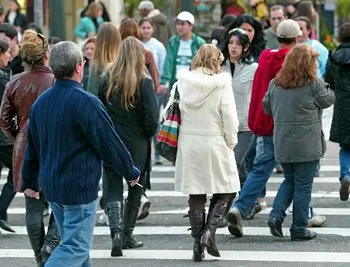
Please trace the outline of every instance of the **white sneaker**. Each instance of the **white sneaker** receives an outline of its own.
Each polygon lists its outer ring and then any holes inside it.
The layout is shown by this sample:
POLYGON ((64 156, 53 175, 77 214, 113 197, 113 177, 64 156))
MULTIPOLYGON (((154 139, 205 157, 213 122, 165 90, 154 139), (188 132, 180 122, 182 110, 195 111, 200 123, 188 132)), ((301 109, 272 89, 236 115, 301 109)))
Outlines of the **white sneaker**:
POLYGON ((324 224, 326 220, 326 216, 321 215, 317 215, 315 214, 314 216, 309 219, 308 220, 308 227, 320 227, 324 224))
POLYGON ((267 202, 265 198, 258 198, 258 202, 260 205, 263 211, 264 210, 267 208, 267 202))
POLYGON ((149 216, 149 210, 151 206, 151 202, 148 199, 144 194, 142 194, 141 199, 141 203, 138 215, 137 220, 142 220, 149 216))
POLYGON ((102 214, 101 214, 97 220, 98 223, 100 224, 109 226, 109 221, 108 216, 104 213, 102 214))

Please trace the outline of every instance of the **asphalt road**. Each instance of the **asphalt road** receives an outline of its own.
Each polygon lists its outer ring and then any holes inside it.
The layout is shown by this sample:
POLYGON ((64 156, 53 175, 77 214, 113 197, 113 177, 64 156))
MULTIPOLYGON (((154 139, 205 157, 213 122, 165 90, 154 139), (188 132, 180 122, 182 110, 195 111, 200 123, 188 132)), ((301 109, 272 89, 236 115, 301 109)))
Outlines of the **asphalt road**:
MULTIPOLYGON (((306 242, 291 242, 289 235, 292 214, 288 214, 283 226, 285 237, 281 238, 272 237, 266 224, 269 210, 283 175, 273 174, 267 186, 267 196, 268 209, 263 211, 252 220, 244 222, 244 238, 236 238, 230 235, 225 227, 217 230, 217 244, 222 254, 222 258, 214 258, 207 255, 201 266, 244 266, 248 267, 259 266, 278 267, 282 266, 291 267, 304 266, 311 267, 350 266, 350 202, 341 202, 338 195, 339 185, 338 146, 329 143, 327 155, 321 162, 321 173, 320 177, 315 178, 312 201, 316 212, 328 216, 324 227, 312 229, 319 233, 316 239, 306 242)), ((152 174, 153 190, 149 192, 149 197, 152 203, 151 213, 149 217, 139 222, 135 230, 135 237, 145 243, 143 248, 132 250, 124 250, 124 257, 114 258, 109 257, 111 243, 108 226, 97 225, 95 229, 93 249, 91 255, 94 266, 190 266, 199 265, 191 260, 192 239, 188 230, 189 225, 188 218, 183 218, 187 205, 187 197, 175 192, 173 180, 174 174, 171 164, 165 163, 160 166, 156 166, 152 174)), ((3 231, 0 235, 0 266, 36 266, 34 258, 26 232, 24 218, 24 197, 18 193, 9 210, 9 223, 16 228, 17 234, 10 234, 3 231)), ((0 181, 2 187, 5 180, 4 172, 0 181)))

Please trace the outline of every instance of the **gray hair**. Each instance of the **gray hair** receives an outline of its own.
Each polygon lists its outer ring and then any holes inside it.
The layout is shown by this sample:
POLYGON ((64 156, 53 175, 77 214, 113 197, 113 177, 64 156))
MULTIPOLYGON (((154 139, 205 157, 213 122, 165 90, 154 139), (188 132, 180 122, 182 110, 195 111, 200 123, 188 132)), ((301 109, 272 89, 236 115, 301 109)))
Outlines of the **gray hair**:
POLYGON ((62 79, 69 79, 73 76, 75 69, 76 65, 82 62, 83 56, 80 47, 76 44, 70 41, 64 41, 58 43, 54 45, 50 53, 49 61, 54 75, 57 80, 62 79))

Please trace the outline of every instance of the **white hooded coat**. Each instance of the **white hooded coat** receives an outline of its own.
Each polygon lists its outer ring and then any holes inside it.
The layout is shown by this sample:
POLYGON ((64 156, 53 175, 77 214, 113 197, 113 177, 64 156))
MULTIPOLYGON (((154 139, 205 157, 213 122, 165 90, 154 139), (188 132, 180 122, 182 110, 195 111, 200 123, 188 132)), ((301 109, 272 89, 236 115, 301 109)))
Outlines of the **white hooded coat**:
POLYGON ((164 110, 166 111, 173 101, 174 97, 175 87, 177 84, 180 97, 181 126, 178 141, 178 146, 175 171, 175 190, 187 194, 205 194, 228 193, 238 192, 240 189, 239 179, 234 156, 233 149, 237 143, 238 122, 235 102, 232 90, 232 80, 229 74, 225 73, 210 75, 208 70, 203 68, 199 68, 192 71, 181 71, 178 75, 178 82, 174 84, 169 101, 164 110))

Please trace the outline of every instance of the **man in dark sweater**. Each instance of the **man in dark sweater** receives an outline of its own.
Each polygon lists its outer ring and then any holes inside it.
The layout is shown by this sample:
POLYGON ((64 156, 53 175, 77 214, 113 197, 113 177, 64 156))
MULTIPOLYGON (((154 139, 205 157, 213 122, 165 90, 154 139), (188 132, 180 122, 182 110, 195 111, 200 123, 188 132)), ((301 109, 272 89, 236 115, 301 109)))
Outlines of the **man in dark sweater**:
POLYGON ((67 41, 59 43, 53 47, 50 56, 50 65, 57 81, 53 86, 40 96, 31 108, 28 132, 28 144, 22 169, 23 181, 22 189, 27 196, 37 198, 41 187, 42 188, 54 214, 61 237, 61 242, 47 262, 45 266, 58 266, 63 263, 67 266, 91 266, 89 255, 92 241, 98 194, 98 186, 102 171, 102 163, 112 167, 126 178, 134 186, 138 181, 140 173, 133 163, 131 156, 115 131, 113 124, 101 102, 94 96, 84 91, 80 84, 83 76, 84 65, 81 50, 76 44, 67 41))

